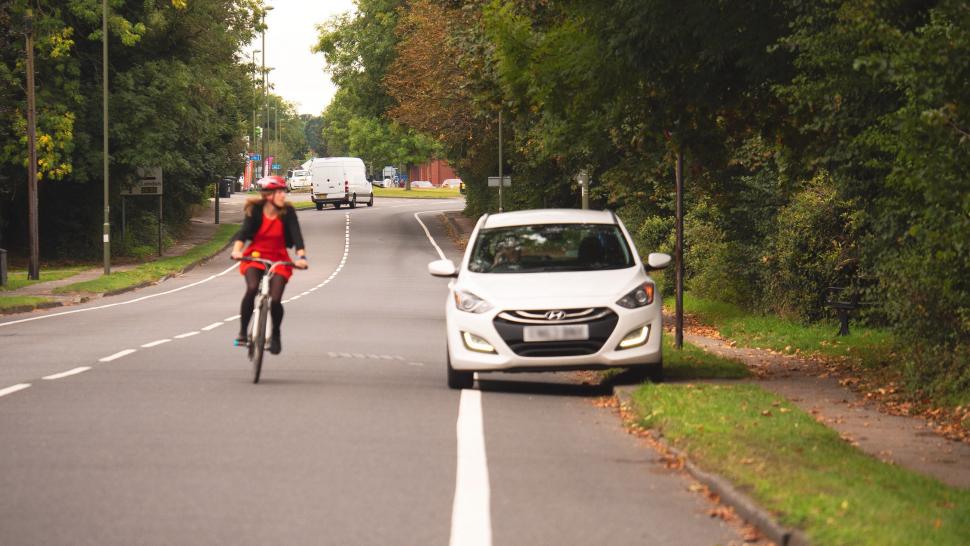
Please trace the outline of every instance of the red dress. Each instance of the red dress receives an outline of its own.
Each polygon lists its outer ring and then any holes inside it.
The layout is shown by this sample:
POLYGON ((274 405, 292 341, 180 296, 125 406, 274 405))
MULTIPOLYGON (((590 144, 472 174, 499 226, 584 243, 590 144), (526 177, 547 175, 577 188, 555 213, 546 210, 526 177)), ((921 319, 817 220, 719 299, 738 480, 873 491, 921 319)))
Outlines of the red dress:
MULTIPOLYGON (((259 253, 259 258, 274 261, 290 261, 291 259, 286 248, 283 221, 278 217, 270 219, 264 215, 261 225, 252 242, 244 251, 243 255, 249 257, 255 252, 259 253)), ((266 270, 266 266, 262 263, 245 261, 240 263, 239 272, 244 275, 249 268, 253 267, 266 270)), ((277 266, 274 270, 276 274, 289 280, 292 274, 292 266, 277 266)))

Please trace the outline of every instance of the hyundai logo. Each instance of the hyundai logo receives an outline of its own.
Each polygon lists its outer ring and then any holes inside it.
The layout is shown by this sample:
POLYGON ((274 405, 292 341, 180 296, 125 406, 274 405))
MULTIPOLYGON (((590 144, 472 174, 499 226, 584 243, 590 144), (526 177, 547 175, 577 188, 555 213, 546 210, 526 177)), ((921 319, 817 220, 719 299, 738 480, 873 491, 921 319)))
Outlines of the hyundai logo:
POLYGON ((556 321, 563 320, 566 316, 566 312, 561 310, 553 310, 545 313, 545 318, 550 321, 556 321))

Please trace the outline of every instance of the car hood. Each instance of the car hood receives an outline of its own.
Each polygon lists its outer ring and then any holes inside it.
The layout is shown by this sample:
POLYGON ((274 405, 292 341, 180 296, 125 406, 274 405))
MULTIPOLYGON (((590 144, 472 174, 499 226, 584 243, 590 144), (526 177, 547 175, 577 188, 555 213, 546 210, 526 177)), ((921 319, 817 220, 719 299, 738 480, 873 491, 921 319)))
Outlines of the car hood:
POLYGON ((609 304, 633 288, 637 283, 646 281, 648 277, 639 266, 625 269, 575 272, 524 273, 498 273, 488 274, 464 272, 455 287, 469 291, 501 307, 541 306, 565 307, 609 304))

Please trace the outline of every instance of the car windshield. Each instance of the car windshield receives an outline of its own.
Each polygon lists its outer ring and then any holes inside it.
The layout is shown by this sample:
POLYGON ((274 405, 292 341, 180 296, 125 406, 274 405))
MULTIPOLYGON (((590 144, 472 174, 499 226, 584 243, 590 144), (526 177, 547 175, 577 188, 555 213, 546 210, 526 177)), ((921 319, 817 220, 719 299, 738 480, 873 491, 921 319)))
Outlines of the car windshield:
POLYGON ((535 225, 482 229, 477 238, 469 264, 469 271, 480 273, 528 273, 562 271, 586 271, 628 268, 635 264, 624 236, 618 226, 602 224, 540 224, 535 225))

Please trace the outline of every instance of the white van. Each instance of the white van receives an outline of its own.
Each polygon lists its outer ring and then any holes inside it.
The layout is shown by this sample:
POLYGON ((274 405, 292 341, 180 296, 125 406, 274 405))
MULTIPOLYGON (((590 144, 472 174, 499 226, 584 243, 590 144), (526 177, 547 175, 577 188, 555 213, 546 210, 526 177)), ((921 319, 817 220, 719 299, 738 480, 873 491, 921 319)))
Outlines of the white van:
POLYGON ((289 191, 290 190, 300 189, 309 187, 311 185, 310 174, 308 170, 297 169, 288 171, 286 180, 289 191))
POLYGON ((329 158, 314 158, 310 166, 311 187, 311 199, 316 205, 317 210, 321 210, 325 204, 332 204, 337 209, 343 204, 348 204, 351 208, 355 208, 359 201, 373 207, 374 201, 373 185, 367 179, 365 166, 361 158, 337 157, 329 158))

